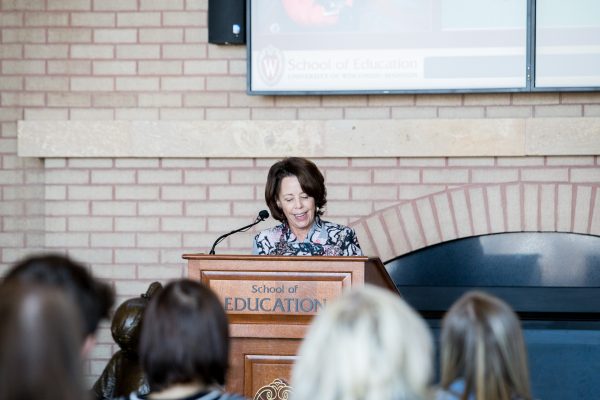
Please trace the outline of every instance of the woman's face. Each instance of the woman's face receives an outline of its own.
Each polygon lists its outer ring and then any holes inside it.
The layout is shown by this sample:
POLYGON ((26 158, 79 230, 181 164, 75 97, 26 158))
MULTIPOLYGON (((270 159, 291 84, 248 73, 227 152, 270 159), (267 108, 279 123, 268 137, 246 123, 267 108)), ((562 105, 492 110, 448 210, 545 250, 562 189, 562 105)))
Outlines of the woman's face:
POLYGON ((304 192, 296 176, 289 176, 282 179, 277 200, 277 205, 281 208, 292 231, 299 240, 304 240, 306 237, 315 219, 316 210, 315 203, 315 199, 304 192))

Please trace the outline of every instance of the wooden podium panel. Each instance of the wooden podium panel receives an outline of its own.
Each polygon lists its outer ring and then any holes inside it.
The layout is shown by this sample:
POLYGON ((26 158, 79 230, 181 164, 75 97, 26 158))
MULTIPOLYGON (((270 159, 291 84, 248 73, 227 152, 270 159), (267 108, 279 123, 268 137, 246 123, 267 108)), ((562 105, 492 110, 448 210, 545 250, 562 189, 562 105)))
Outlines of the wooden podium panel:
POLYGON ((187 254, 182 257, 188 260, 188 277, 202 282, 211 288, 222 301, 230 322, 231 350, 230 369, 227 382, 227 390, 252 398, 260 389, 278 379, 289 382, 291 369, 300 343, 313 317, 329 302, 346 290, 369 283, 397 292, 396 288, 379 259, 360 256, 340 257, 219 255, 187 254))

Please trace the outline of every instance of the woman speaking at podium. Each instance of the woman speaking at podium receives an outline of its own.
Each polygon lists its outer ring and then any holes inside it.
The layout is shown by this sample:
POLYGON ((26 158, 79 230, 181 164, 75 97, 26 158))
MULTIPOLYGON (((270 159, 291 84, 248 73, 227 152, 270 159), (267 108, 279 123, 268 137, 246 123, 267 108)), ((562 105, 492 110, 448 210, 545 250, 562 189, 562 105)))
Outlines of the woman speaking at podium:
POLYGON ((345 226, 322 220, 323 209, 326 203, 326 191, 323 175, 314 163, 304 158, 290 157, 282 160, 272 165, 269 171, 265 191, 265 199, 273 217, 283 223, 261 232, 255 236, 253 247, 253 254, 262 255, 301 255, 342 256, 363 255, 354 230, 345 226))

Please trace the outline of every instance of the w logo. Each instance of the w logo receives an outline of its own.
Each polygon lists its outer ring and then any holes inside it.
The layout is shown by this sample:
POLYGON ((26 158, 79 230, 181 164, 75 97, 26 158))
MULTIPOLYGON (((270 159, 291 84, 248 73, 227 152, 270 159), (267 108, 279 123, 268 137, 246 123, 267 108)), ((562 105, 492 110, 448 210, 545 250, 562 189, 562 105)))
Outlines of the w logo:
POLYGON ((258 64, 259 74, 264 83, 270 86, 276 85, 283 75, 284 63, 283 53, 278 49, 272 46, 269 46, 261 51, 258 56, 258 64))

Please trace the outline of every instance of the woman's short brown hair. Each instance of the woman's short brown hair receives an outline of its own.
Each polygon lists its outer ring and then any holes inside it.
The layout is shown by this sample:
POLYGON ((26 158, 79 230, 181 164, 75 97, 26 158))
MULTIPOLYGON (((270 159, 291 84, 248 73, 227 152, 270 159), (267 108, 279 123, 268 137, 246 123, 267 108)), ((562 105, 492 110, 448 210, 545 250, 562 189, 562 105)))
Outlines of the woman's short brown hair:
POLYGON ((326 188, 324 182, 324 177, 316 165, 311 161, 307 159, 298 157, 288 157, 272 165, 269 171, 265 191, 265 200, 270 210, 273 217, 279 221, 284 222, 286 218, 281 208, 277 205, 277 201, 281 185, 281 181, 286 177, 295 176, 298 180, 303 191, 310 196, 314 198, 317 209, 317 215, 322 215, 326 202, 326 188))
POLYGON ((152 298, 144 315, 140 340, 140 360, 152 391, 160 391, 178 383, 199 383, 208 386, 214 384, 224 385, 228 365, 229 345, 228 321, 224 310, 217 296, 206 286, 198 282, 185 279, 181 279, 170 283, 160 292, 152 298))

